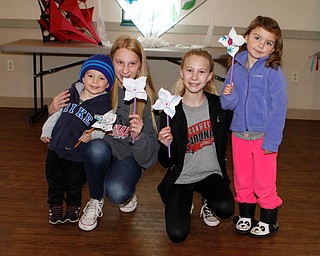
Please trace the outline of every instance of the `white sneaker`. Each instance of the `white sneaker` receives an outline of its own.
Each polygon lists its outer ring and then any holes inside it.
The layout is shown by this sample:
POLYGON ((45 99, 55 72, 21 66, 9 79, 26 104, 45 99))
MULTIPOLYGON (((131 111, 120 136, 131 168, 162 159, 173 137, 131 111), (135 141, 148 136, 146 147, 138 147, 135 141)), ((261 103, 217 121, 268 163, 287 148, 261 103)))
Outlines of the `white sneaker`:
POLYGON ((200 217, 203 217, 203 220, 205 224, 212 227, 215 226, 219 225, 220 221, 219 220, 212 211, 207 205, 206 201, 202 206, 200 213, 200 217))
POLYGON ((119 205, 119 207, 120 211, 128 213, 134 211, 136 209, 137 205, 137 198, 135 194, 128 200, 128 201, 124 203, 119 205))
POLYGON ((194 207, 193 203, 191 206, 190 215, 192 215, 194 207))
POLYGON ((104 201, 103 197, 100 201, 95 199, 90 198, 90 200, 86 205, 83 211, 83 214, 80 219, 78 223, 79 228, 86 231, 90 231, 94 229, 97 225, 97 218, 103 216, 102 208, 103 208, 104 201))

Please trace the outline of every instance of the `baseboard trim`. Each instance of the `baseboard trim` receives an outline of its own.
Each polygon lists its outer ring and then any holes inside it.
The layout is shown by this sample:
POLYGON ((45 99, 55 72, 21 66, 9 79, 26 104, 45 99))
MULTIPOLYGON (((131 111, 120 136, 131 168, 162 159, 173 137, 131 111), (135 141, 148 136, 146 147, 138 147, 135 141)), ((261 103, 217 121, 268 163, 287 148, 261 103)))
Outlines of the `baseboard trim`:
MULTIPOLYGON (((32 108, 34 107, 33 102, 33 98, 21 97, 0 97, 0 107, 19 108, 32 108)), ((304 109, 288 109, 287 114, 287 119, 291 119, 310 120, 320 120, 320 110, 304 109)), ((48 105, 52 102, 52 98, 44 98, 43 100, 44 104, 48 105)), ((38 101, 38 108, 40 105, 40 101, 38 101)))
POLYGON ((302 109, 288 109, 287 114, 287 119, 293 119, 310 120, 320 120, 320 110, 302 109))
MULTIPOLYGON (((34 106, 34 100, 33 98, 25 97, 0 97, 0 107, 17 108, 33 108, 34 106)), ((52 100, 52 98, 44 98, 43 101, 44 105, 46 104, 50 104, 52 100)), ((38 100, 37 103, 38 109, 40 106, 40 100, 38 100)))

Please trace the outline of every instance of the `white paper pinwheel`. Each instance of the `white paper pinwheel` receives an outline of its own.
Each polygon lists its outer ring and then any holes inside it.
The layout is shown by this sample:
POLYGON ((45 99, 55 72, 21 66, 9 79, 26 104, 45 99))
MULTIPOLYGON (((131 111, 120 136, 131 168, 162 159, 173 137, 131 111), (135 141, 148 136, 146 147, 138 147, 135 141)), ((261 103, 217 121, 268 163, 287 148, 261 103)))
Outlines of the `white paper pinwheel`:
POLYGON ((152 108, 156 110, 162 110, 168 115, 172 118, 175 114, 175 108, 179 103, 181 100, 183 98, 177 95, 170 95, 172 94, 168 91, 162 88, 161 88, 158 93, 159 98, 157 100, 153 106, 152 104, 152 108))
MULTIPOLYGON (((169 115, 172 119, 176 112, 175 108, 179 103, 182 99, 183 98, 177 95, 173 95, 168 91, 162 88, 161 87, 158 93, 159 98, 157 100, 153 106, 152 104, 152 108, 156 110, 162 110, 167 114, 166 123, 167 121, 167 126, 169 126, 169 115)), ((168 140, 168 156, 170 159, 171 155, 170 144, 170 140, 168 140)))
POLYGON ((230 35, 225 35, 221 36, 218 42, 222 43, 227 49, 228 54, 234 57, 235 55, 238 51, 240 46, 244 44, 245 42, 245 40, 243 36, 241 35, 237 35, 236 31, 233 26, 228 34, 230 35))
POLYGON ((135 98, 147 100, 147 94, 145 90, 144 89, 146 85, 146 83, 147 77, 146 77, 143 76, 136 79, 126 78, 123 79, 123 85, 125 88, 125 95, 124 100, 129 101, 135 98))
POLYGON ((234 63, 234 59, 237 52, 239 51, 239 47, 245 43, 245 39, 241 35, 237 35, 236 31, 235 31, 234 27, 232 27, 228 35, 221 36, 218 42, 222 43, 227 49, 228 54, 232 56, 232 60, 230 72, 230 82, 228 83, 232 84, 233 75, 234 63))
POLYGON ((113 127, 112 127, 114 122, 116 121, 117 115, 113 112, 115 111, 111 110, 110 111, 106 113, 103 115, 96 115, 93 117, 97 120, 92 126, 93 128, 97 128, 102 130, 105 131, 112 131, 113 127))
MULTIPOLYGON (((146 83, 147 77, 143 76, 136 79, 126 78, 123 79, 123 85, 125 88, 125 95, 124 100, 129 101, 133 99, 134 99, 133 115, 134 114, 136 113, 136 101, 137 97, 139 99, 147 100, 147 94, 145 90, 144 89, 146 85, 146 83)), ((132 133, 132 143, 134 143, 134 137, 135 137, 134 133, 132 133)))

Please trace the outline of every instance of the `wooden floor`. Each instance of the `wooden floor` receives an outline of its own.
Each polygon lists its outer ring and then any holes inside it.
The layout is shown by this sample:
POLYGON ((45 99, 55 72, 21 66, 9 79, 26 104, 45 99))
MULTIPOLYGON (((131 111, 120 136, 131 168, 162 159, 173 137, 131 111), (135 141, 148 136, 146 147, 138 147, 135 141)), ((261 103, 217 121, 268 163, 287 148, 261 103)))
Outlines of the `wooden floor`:
MULTIPOLYGON (((283 142, 281 146, 278 162, 278 192, 284 202, 279 213, 280 231, 268 239, 256 239, 236 234, 231 220, 224 221, 217 227, 207 227, 199 217, 200 203, 199 194, 194 197, 195 208, 193 212, 191 231, 186 241, 180 244, 172 244, 166 235, 164 220, 164 209, 157 192, 156 187, 165 171, 158 164, 146 171, 137 188, 138 204, 137 210, 130 214, 121 213, 117 207, 107 202, 104 207, 104 216, 99 221, 97 228, 90 232, 81 231, 76 224, 49 225, 46 199, 47 185, 44 174, 46 147, 39 139, 40 132, 45 116, 33 124, 29 124, 30 109, 16 109, 0 108, 0 137, 0 252, 0 256, 15 255, 142 255, 237 255, 241 255, 314 256, 320 255, 320 121, 287 120, 283 142)), ((228 153, 229 162, 228 171, 232 176, 232 165, 229 146, 228 153)), ((85 186, 83 204, 88 200, 88 190, 85 186)))

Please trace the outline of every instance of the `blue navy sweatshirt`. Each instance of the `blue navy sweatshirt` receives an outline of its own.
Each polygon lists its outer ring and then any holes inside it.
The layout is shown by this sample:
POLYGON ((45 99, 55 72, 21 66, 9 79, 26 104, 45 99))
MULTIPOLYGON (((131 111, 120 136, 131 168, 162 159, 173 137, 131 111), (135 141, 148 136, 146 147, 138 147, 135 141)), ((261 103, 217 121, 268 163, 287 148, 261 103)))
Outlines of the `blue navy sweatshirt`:
POLYGON ((77 162, 83 162, 85 157, 86 143, 81 143, 75 150, 74 147, 85 130, 89 130, 96 121, 94 118, 95 114, 103 115, 104 114, 112 109, 111 102, 111 95, 105 92, 98 96, 80 103, 80 93, 83 88, 83 84, 79 82, 73 84, 69 90, 70 94, 70 99, 68 105, 63 110, 54 127, 52 132, 51 141, 48 145, 49 149, 55 152, 62 158, 77 162))

